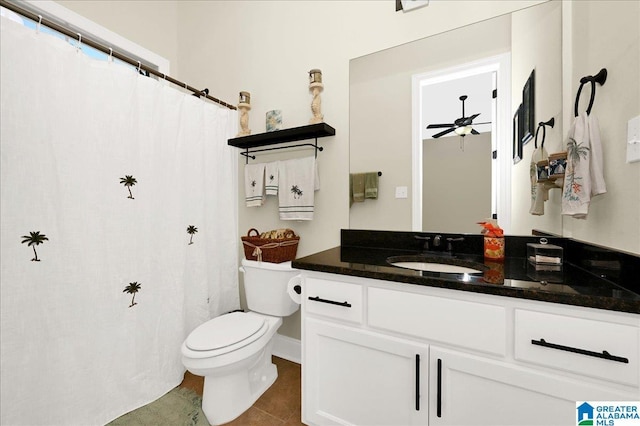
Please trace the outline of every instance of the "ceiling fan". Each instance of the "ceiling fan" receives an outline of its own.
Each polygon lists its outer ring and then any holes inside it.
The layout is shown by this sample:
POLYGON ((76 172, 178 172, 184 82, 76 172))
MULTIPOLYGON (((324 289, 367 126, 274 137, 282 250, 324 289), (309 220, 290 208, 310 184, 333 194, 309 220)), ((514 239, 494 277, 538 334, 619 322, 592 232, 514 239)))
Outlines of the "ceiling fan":
MULTIPOLYGON (((480 115, 480 113, 475 114, 468 117, 465 116, 465 110, 464 103, 467 98, 466 94, 459 97, 462 102, 462 116, 454 121, 453 123, 447 124, 431 124, 427 126, 427 129, 438 128, 448 128, 448 129, 433 135, 432 138, 438 138, 451 132, 454 132, 462 137, 466 136, 468 134, 472 134, 476 135, 480 133, 471 127, 474 119, 480 115)), ((488 124, 491 122, 484 122, 482 123, 474 123, 477 124, 488 124)))

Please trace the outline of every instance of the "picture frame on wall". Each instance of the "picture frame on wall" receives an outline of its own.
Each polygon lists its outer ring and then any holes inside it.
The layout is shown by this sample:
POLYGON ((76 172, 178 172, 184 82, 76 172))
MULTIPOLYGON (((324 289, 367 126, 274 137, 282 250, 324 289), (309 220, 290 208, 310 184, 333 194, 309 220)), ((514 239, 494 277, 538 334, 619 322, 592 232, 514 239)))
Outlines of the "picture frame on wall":
POLYGON ((516 111, 513 118, 513 164, 516 164, 522 160, 523 152, 523 147, 521 127, 521 120, 522 122, 521 111, 523 106, 521 104, 516 111))
POLYGON ((535 131, 535 69, 532 71, 523 88, 522 95, 522 99, 521 112, 520 110, 522 129, 521 128, 522 135, 522 144, 525 144, 532 139, 535 131))

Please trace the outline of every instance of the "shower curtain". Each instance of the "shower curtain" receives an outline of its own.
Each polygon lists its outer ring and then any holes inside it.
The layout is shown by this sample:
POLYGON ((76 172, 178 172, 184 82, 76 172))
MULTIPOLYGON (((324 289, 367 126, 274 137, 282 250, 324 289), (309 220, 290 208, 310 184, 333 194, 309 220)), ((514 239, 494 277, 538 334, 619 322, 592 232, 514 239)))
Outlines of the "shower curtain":
POLYGON ((184 371, 179 347, 192 329, 209 318, 239 307, 237 276, 236 154, 226 143, 237 132, 237 114, 185 93, 168 83, 140 75, 133 68, 90 59, 69 43, 1 18, 1 135, 1 235, 0 423, 4 425, 100 425, 160 397, 181 382, 184 371))

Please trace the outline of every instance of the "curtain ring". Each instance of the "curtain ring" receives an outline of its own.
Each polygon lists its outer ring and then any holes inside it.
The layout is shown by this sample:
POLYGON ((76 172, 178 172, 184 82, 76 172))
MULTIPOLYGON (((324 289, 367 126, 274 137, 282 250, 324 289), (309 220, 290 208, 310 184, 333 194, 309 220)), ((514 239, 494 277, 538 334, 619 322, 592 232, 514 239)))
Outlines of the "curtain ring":
POLYGON ((77 51, 81 50, 81 45, 82 35, 79 33, 77 33, 78 36, 77 51))
POLYGON ((141 63, 142 62, 138 61, 138 66, 137 71, 140 75, 141 67, 141 63))
POLYGON ((43 18, 42 15, 38 15, 38 19, 39 18, 36 30, 36 33, 39 33, 40 31, 41 23, 43 18))
POLYGON ((108 61, 110 64, 113 60, 112 56, 113 52, 113 49, 111 48, 109 48, 110 52, 109 54, 108 61))

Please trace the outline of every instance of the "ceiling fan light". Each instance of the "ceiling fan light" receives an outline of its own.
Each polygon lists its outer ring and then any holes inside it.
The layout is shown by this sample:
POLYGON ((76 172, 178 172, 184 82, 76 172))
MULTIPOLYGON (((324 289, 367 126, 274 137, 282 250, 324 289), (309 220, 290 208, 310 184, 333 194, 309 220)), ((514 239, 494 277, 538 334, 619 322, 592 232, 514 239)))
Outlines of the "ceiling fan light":
POLYGON ((470 134, 472 130, 472 127, 470 126, 462 126, 455 129, 454 132, 459 135, 462 136, 470 134))

